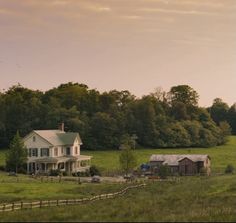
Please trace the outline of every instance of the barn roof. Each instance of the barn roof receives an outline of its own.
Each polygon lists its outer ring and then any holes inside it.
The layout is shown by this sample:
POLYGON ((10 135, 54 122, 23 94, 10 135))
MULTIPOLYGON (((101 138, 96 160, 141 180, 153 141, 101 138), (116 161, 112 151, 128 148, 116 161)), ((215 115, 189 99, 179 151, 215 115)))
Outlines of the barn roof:
POLYGON ((204 161, 208 158, 209 158, 209 156, 205 154, 202 155, 198 154, 191 155, 187 154, 171 155, 161 155, 152 154, 149 161, 152 162, 163 162, 163 164, 168 164, 166 165, 174 166, 179 164, 179 160, 180 161, 186 158, 187 158, 193 161, 193 162, 204 161))

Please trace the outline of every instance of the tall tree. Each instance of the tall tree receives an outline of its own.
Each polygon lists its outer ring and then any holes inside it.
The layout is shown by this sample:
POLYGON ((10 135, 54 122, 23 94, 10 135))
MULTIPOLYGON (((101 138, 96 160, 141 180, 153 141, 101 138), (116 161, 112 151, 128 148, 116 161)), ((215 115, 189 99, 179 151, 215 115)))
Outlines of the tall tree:
POLYGON ((20 166, 21 168, 27 160, 27 151, 25 147, 22 139, 20 136, 18 130, 17 132, 10 144, 9 150, 7 151, 6 156, 6 168, 9 170, 15 171, 15 173, 17 173, 20 166))
POLYGON ((132 171, 132 170, 137 164, 136 155, 135 157, 133 150, 128 146, 130 145, 125 145, 127 146, 124 146, 119 157, 120 166, 123 171, 124 171, 126 175, 131 171, 132 171))
POLYGON ((198 94, 194 89, 187 85, 180 85, 172 87, 169 93, 170 100, 172 104, 176 102, 181 102, 188 106, 188 105, 197 106, 198 104, 199 95, 198 94))
POLYGON ((228 120, 227 119, 227 115, 229 108, 228 104, 224 102, 223 101, 222 99, 218 98, 216 98, 215 100, 214 98, 213 105, 209 108, 208 109, 213 120, 219 125, 220 122, 228 120))

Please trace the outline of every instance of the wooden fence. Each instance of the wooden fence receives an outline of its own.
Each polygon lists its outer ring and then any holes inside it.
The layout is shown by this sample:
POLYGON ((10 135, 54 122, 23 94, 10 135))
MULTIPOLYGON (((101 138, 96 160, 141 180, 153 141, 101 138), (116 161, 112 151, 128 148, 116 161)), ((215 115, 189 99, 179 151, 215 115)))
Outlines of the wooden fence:
POLYGON ((93 201, 107 199, 114 198, 117 196, 121 196, 125 194, 128 190, 143 187, 147 186, 146 185, 145 183, 142 184, 129 186, 122 190, 114 193, 104 194, 99 195, 91 197, 92 198, 69 199, 59 200, 46 200, 27 202, 17 202, 2 204, 0 204, 0 212, 5 212, 17 210, 30 209, 46 207, 69 205, 81 204, 93 201))

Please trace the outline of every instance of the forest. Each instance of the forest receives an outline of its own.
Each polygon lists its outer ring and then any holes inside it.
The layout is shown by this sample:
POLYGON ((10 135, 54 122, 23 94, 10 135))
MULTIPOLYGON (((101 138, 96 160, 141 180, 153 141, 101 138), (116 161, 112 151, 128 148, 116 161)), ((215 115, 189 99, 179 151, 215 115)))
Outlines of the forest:
POLYGON ((100 92, 95 89, 90 89, 87 85, 83 84, 68 82, 45 92, 29 89, 24 87, 19 84, 11 87, 7 90, 0 92, 0 148, 7 148, 14 135, 18 130, 22 138, 32 130, 37 129, 57 129, 62 122, 65 124, 65 131, 79 132, 83 142, 83 149, 94 150, 119 149, 124 141, 136 142, 136 147, 155 148, 202 147, 209 147, 224 144, 227 140, 227 136, 231 134, 236 134, 236 104, 230 106, 219 98, 214 99, 212 104, 209 108, 200 107, 198 104, 199 95, 193 88, 187 85, 183 85, 173 86, 168 93, 158 88, 152 93, 138 98, 126 90, 122 91, 112 90, 108 92, 100 92))

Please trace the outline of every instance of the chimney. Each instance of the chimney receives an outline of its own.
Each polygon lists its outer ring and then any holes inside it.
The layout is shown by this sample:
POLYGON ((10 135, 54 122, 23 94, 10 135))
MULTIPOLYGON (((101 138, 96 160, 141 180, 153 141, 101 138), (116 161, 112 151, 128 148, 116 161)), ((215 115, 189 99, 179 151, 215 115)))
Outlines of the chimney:
POLYGON ((63 121, 59 127, 59 130, 64 131, 64 123, 63 121))

